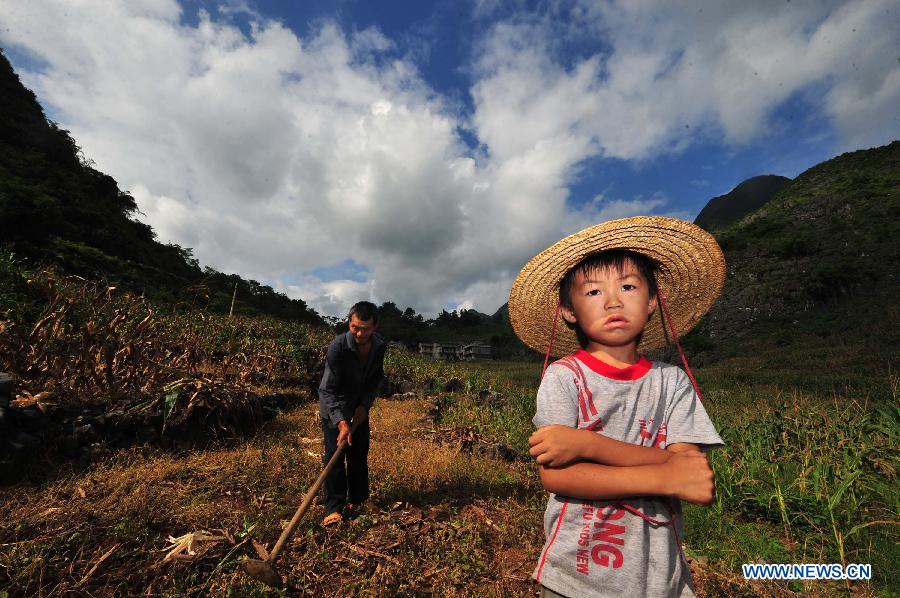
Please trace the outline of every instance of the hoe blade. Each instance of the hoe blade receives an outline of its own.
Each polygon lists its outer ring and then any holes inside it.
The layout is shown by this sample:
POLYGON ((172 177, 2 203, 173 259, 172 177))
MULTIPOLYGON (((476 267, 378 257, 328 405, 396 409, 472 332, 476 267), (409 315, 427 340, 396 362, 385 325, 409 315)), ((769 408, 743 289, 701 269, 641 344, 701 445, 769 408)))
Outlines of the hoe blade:
POLYGON ((241 565, 244 572, 251 577, 271 587, 278 588, 282 587, 282 581, 280 575, 275 571, 273 566, 265 561, 245 558, 241 565))

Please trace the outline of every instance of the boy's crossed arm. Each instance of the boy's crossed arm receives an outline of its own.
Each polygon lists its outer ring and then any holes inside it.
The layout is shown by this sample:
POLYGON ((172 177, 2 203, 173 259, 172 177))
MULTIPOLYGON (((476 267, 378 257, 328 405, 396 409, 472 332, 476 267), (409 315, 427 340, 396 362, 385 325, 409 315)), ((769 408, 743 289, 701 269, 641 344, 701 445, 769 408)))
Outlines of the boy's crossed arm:
POLYGON ((530 452, 541 466, 540 473, 543 485, 549 492, 586 500, 612 499, 636 496, 665 496, 678 498, 692 503, 706 505, 712 503, 714 492, 714 477, 706 457, 695 444, 679 443, 664 449, 640 446, 616 440, 588 430, 581 430, 559 425, 541 427, 529 438, 530 452))

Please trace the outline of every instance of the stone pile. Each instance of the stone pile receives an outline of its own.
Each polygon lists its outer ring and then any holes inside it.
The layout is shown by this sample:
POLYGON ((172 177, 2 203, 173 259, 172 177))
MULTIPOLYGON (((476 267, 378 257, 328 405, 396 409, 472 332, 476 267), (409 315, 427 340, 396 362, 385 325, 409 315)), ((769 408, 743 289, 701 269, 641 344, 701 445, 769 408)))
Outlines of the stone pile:
POLYGON ((172 391, 168 397, 142 393, 118 401, 111 407, 94 404, 59 403, 47 392, 34 395, 22 390, 16 398, 15 379, 10 374, 0 373, 0 462, 6 465, 25 460, 40 452, 86 463, 111 450, 140 444, 155 444, 168 449, 183 450, 203 446, 215 439, 224 439, 247 434, 259 424, 273 418, 279 411, 309 399, 304 393, 271 393, 262 395, 208 380, 189 380, 172 391))
POLYGON ((5 373, 0 373, 0 454, 4 457, 14 454, 28 453, 33 451, 41 445, 45 430, 46 422, 43 414, 35 404, 20 406, 14 401, 15 379, 12 375, 5 373))

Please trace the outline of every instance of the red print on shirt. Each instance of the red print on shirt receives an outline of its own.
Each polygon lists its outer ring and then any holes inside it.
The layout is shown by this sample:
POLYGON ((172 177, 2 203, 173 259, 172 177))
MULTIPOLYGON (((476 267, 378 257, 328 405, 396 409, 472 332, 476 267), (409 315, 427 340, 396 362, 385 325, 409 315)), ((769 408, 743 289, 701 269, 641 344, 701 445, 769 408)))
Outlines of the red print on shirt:
POLYGON ((654 432, 652 428, 655 419, 639 419, 640 431, 641 445, 647 445, 659 448, 665 448, 665 444, 667 436, 665 421, 660 425, 654 437, 654 432))
POLYGON ((594 503, 587 502, 582 505, 582 530, 577 541, 576 560, 575 567, 577 572, 583 575, 589 575, 589 568, 591 563, 608 568, 619 569, 624 563, 624 556, 621 548, 625 543, 625 537, 626 528, 620 520, 625 516, 626 511, 618 505, 600 504, 595 507, 594 503))
POLYGON ((667 433, 666 429, 667 427, 665 422, 661 424, 657 433, 655 442, 653 444, 654 447, 661 448, 665 448, 666 443, 667 433))
POLYGON ((609 511, 605 512, 601 509, 596 510, 596 520, 593 525, 594 529, 592 540, 596 542, 590 551, 593 562, 604 567, 620 568, 624 561, 623 552, 616 546, 623 546, 626 527, 611 522, 622 518, 625 514, 625 510, 616 506, 608 505, 609 511))
POLYGON ((580 414, 579 424, 591 422, 587 427, 591 430, 598 431, 603 431, 603 423, 601 418, 597 417, 598 412, 593 400, 593 396, 591 392, 586 377, 575 359, 568 357, 556 362, 572 371, 574 375, 573 382, 577 391, 580 414), (596 418, 592 423, 591 418, 596 418))

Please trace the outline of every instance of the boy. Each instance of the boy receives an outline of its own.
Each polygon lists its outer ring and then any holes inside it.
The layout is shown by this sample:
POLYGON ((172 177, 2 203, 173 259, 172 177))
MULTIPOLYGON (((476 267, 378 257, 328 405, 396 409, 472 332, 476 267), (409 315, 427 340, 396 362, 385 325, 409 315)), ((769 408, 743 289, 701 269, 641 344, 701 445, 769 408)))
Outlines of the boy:
POLYGON ((530 439, 531 453, 539 463, 542 482, 550 494, 544 520, 546 539, 534 575, 545 596, 693 596, 690 570, 681 551, 681 500, 707 505, 713 500, 713 475, 701 449, 723 445, 686 374, 674 366, 647 360, 638 352, 661 347, 670 335, 675 338, 691 329, 719 295, 724 279, 724 257, 712 236, 692 224, 670 218, 636 217, 600 224, 566 238, 535 257, 522 269, 511 291, 509 307, 513 329, 526 344, 550 354, 555 335, 558 352, 573 353, 547 367, 539 389, 534 424, 539 428, 530 439), (556 330, 560 314, 568 329, 556 330))

